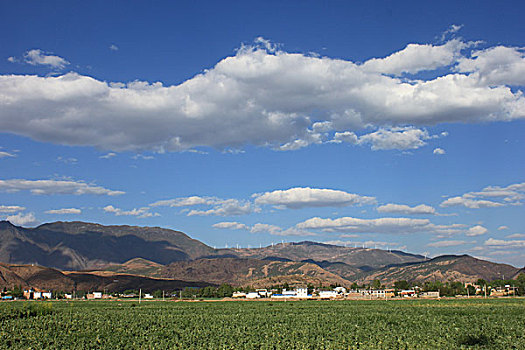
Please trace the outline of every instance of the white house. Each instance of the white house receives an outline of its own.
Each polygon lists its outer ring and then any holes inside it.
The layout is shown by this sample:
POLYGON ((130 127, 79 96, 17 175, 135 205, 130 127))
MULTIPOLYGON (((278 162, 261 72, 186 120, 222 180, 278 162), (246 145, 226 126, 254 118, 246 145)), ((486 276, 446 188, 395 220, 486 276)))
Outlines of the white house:
POLYGON ((261 297, 259 293, 257 292, 250 292, 246 294, 246 298, 249 299, 256 299, 261 297))
POLYGON ((272 293, 271 298, 289 298, 304 299, 308 299, 313 297, 307 293, 307 288, 296 288, 296 289, 292 291, 288 291, 284 288, 281 294, 273 294, 272 293))
POLYGON ((319 291, 319 297, 322 299, 333 299, 338 297, 340 295, 334 290, 330 291, 319 291))
POLYGON ((235 298, 246 298, 246 293, 242 292, 233 292, 233 293, 232 297, 235 298))
POLYGON ((42 298, 47 299, 51 299, 52 297, 52 292, 42 292, 42 298))

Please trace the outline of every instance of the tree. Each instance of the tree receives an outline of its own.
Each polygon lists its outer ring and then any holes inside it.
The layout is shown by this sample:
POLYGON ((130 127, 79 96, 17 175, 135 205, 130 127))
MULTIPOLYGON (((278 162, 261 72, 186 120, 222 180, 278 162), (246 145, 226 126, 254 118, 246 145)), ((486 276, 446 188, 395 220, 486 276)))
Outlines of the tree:
POLYGON ((394 288, 397 290, 405 290, 410 288, 409 282, 405 280, 401 280, 399 281, 395 281, 394 284, 394 288))
POLYGON ((19 284, 18 286, 14 286, 13 291, 12 289, 11 295, 15 298, 19 298, 23 297, 23 291, 21 286, 19 284))
POLYGON ((218 297, 230 297, 233 295, 233 291, 234 291, 232 286, 228 284, 221 284, 218 288, 216 293, 218 297))
POLYGON ((374 289, 380 289, 381 287, 381 283, 379 279, 375 279, 371 284, 371 288, 374 289))

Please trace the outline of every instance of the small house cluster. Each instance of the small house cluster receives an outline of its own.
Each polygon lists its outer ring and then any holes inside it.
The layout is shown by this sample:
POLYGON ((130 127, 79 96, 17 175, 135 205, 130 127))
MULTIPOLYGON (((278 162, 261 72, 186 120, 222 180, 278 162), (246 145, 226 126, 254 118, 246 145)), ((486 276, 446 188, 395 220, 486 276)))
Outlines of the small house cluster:
MULTIPOLYGON (((337 287, 331 290, 315 290, 309 295, 307 288, 297 288, 293 290, 289 290, 283 289, 282 293, 275 293, 266 289, 258 289, 253 292, 234 292, 232 296, 234 298, 259 299, 260 298, 287 299, 319 299, 323 300, 334 299, 386 299, 396 297, 395 289, 370 289, 348 290, 343 287, 337 287)), ((440 298, 439 291, 431 292, 418 293, 413 289, 406 290, 402 290, 397 293, 397 296, 405 298, 423 297, 424 298, 440 298)))

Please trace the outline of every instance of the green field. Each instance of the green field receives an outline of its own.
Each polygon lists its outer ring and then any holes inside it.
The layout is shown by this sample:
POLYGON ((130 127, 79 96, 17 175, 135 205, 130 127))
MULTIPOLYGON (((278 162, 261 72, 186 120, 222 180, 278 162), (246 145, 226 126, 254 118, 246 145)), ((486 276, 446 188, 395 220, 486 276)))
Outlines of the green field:
POLYGON ((250 349, 467 349, 475 348, 494 349, 525 349, 525 299, 452 300, 349 301, 277 301, 185 302, 161 301, 143 302, 139 305, 137 301, 13 302, 0 302, 0 348, 42 349, 46 348, 69 349, 250 349))

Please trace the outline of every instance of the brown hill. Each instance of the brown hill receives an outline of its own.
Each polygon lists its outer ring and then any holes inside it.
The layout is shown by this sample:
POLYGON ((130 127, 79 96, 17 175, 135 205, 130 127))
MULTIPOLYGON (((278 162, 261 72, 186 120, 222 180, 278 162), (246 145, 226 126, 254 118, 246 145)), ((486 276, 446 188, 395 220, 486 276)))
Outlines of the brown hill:
POLYGON ((170 264, 163 270, 163 277, 175 278, 190 281, 204 281, 217 284, 224 283, 229 283, 235 285, 251 285, 255 283, 260 284, 262 280, 272 281, 272 283, 277 284, 291 276, 301 276, 305 280, 310 280, 319 284, 328 285, 332 284, 349 285, 348 281, 338 276, 319 267, 318 265, 306 262, 292 262, 272 261, 253 259, 219 258, 217 259, 200 259, 192 261, 183 261, 170 264))
POLYGON ((518 269, 510 265, 494 263, 465 255, 458 256, 454 255, 446 255, 422 262, 387 267, 354 276, 354 281, 361 283, 369 283, 375 279, 379 279, 382 284, 390 285, 399 280, 406 280, 410 282, 441 281, 446 281, 450 280, 466 282, 474 282, 480 278, 490 281, 496 279, 501 279, 506 275, 508 279, 516 273, 518 269))
POLYGON ((216 254, 242 258, 283 260, 296 261, 305 261, 314 262, 320 264, 324 262, 339 263, 343 263, 355 268, 367 270, 393 264, 401 264, 411 262, 417 262, 425 260, 423 256, 411 254, 393 250, 392 251, 379 249, 347 247, 308 241, 294 243, 282 243, 262 248, 220 249, 216 254))
POLYGON ((151 292, 155 290, 164 290, 169 291, 178 290, 187 287, 203 287, 213 284, 202 282, 189 282, 173 279, 157 279, 140 276, 121 274, 116 274, 108 272, 104 275, 98 275, 97 273, 83 272, 63 272, 52 268, 30 265, 18 265, 0 264, 0 289, 6 288, 11 289, 16 286, 20 286, 24 288, 35 288, 41 290, 47 290, 68 292, 79 291, 96 291, 121 292, 128 289, 142 289, 151 292))
POLYGON ((0 262, 15 264, 33 264, 58 268, 62 270, 74 270, 95 268, 112 263, 122 263, 134 258, 140 257, 163 264, 167 264, 174 261, 195 259, 200 256, 214 254, 215 250, 197 240, 191 238, 181 232, 155 227, 109 226, 80 222, 58 222, 45 224, 35 228, 25 228, 15 226, 3 220, 0 224, 0 262))

